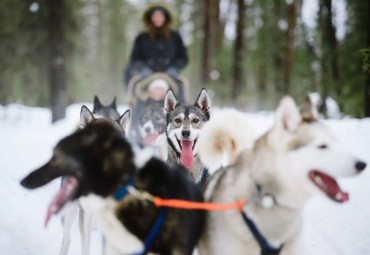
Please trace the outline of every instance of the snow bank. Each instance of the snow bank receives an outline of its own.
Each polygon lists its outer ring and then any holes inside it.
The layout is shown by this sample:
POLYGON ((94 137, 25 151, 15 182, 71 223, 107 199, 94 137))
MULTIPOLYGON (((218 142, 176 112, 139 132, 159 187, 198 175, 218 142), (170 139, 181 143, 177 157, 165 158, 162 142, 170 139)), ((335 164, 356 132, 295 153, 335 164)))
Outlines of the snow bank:
MULTIPOLYGON (((47 228, 43 227, 47 206, 54 194, 59 188, 60 182, 56 180, 40 189, 30 191, 23 188, 18 183, 29 172, 45 163, 51 155, 53 146, 63 137, 69 134, 75 129, 78 122, 81 104, 75 104, 68 107, 65 119, 51 125, 51 115, 49 109, 27 107, 19 104, 12 104, 7 106, 0 106, 0 163, 1 167, 0 178, 0 202, 1 206, 0 215, 0 246, 1 254, 26 255, 31 254, 46 255, 59 254, 62 237, 62 230, 59 218, 54 216, 47 228)), ((370 191, 370 172, 368 168, 361 176, 341 181, 341 186, 350 193, 350 201, 345 204, 336 204, 323 197, 317 197, 310 202, 305 211, 305 222, 313 254, 337 255, 342 254, 370 254, 370 243, 368 238, 370 234, 370 206, 367 202, 370 191)), ((324 121, 342 142, 355 153, 370 163, 370 119, 346 119, 344 120, 330 120, 324 121)), ((273 122, 273 114, 268 112, 248 113, 259 134, 266 132, 273 122)), ((80 254, 80 247, 78 229, 78 223, 72 229, 72 238, 70 254, 80 254)), ((101 254, 101 235, 95 230, 92 239, 92 254, 101 254)), ((119 109, 121 113, 127 108, 122 105, 119 109)), ((84 104, 91 108, 92 104, 84 104)))

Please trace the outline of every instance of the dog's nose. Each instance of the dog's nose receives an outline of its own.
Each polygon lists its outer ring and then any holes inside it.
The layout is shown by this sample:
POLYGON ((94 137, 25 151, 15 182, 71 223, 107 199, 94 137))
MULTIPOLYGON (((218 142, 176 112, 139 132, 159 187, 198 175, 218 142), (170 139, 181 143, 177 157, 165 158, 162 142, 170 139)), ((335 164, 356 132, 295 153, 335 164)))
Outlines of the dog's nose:
POLYGON ((361 161, 357 161, 355 165, 357 171, 359 172, 363 171, 366 167, 367 164, 365 162, 361 161))
POLYGON ((149 134, 150 132, 151 134, 151 128, 150 127, 146 127, 145 130, 145 132, 149 134))
POLYGON ((183 138, 188 138, 190 135, 190 130, 182 130, 181 135, 182 133, 183 138))

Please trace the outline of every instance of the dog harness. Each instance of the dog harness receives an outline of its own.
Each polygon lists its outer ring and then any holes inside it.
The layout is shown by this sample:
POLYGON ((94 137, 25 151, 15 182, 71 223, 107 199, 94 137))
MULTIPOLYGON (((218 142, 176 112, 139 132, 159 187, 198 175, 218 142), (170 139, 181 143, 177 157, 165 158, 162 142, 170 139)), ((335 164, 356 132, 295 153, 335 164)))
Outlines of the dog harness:
POLYGON ((283 244, 278 248, 273 247, 264 237, 260 232, 257 227, 254 223, 247 215, 244 210, 241 213, 241 214, 248 227, 252 233, 254 237, 258 243, 261 249, 261 255, 279 255, 280 252, 283 247, 283 244))
POLYGON ((202 175, 200 181, 196 183, 198 186, 202 187, 204 186, 208 176, 208 169, 206 168, 204 168, 202 172, 202 175))
MULTIPOLYGON (((260 232, 254 223, 247 215, 243 208, 245 205, 245 200, 240 200, 231 204, 220 204, 197 202, 174 199, 164 199, 157 197, 145 192, 141 192, 135 189, 133 185, 134 181, 133 176, 131 176, 126 185, 120 188, 113 196, 116 200, 120 200, 130 192, 135 196, 141 199, 152 201, 156 207, 161 207, 161 211, 148 237, 145 242, 143 252, 138 254, 133 255, 145 254, 149 249, 160 229, 163 224, 166 213, 166 208, 190 209, 213 210, 227 210, 236 209, 240 211, 243 219, 261 248, 261 255, 279 255, 284 244, 277 248, 273 247, 264 237, 260 232)), ((207 174, 209 170, 203 169, 202 181, 207 174)), ((257 184, 257 189, 259 194, 262 188, 257 184)))
MULTIPOLYGON (((143 255, 147 253, 159 232, 163 224, 167 212, 167 208, 166 207, 162 207, 159 215, 154 225, 151 230, 149 235, 146 240, 144 244, 144 248, 142 252, 133 254, 134 255, 143 255)), ((130 191, 129 188, 134 188, 133 183, 134 185, 134 175, 131 175, 126 184, 117 190, 113 195, 114 199, 118 201, 125 197, 130 191)))
MULTIPOLYGON (((243 219, 252 233, 254 237, 258 243, 261 249, 261 255, 279 255, 284 244, 280 245, 281 246, 277 248, 272 246, 261 233, 258 229, 254 222, 249 218, 244 210, 242 210, 241 213, 243 219)), ((267 194, 264 197, 262 194, 262 188, 260 184, 256 184, 256 187, 257 193, 253 199, 251 201, 255 202, 259 201, 262 205, 263 206, 267 208, 271 208, 276 202, 275 198, 267 194)))

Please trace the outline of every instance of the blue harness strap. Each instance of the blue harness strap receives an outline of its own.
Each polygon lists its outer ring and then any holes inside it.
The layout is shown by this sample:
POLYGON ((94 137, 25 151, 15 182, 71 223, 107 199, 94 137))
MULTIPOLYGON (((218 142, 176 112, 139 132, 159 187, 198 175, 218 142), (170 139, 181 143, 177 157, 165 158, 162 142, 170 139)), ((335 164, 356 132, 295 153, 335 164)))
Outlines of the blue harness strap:
MULTIPOLYGON (((151 230, 151 231, 144 244, 144 248, 142 252, 134 254, 132 255, 142 255, 146 254, 149 250, 150 247, 160 230, 163 224, 167 212, 167 208, 166 207, 162 207, 159 215, 154 225, 151 230)), ((117 190, 113 195, 114 199, 116 200, 120 200, 128 194, 127 186, 133 186, 134 182, 134 175, 131 175, 126 184, 117 190)))
POLYGON ((144 244, 144 249, 141 253, 133 254, 136 255, 142 255, 146 254, 149 250, 153 242, 160 230, 163 224, 167 212, 167 208, 162 206, 161 211, 151 231, 144 244))
POLYGON ((126 196, 128 192, 127 187, 128 186, 133 186, 134 182, 134 175, 131 175, 127 182, 127 184, 118 189, 113 195, 113 198, 114 196, 115 200, 119 200, 126 196))
POLYGON ((253 234, 253 235, 259 244, 259 245, 261 249, 261 255, 277 255, 280 253, 283 246, 282 244, 279 248, 276 248, 269 244, 267 240, 263 237, 254 223, 246 214, 243 210, 241 213, 244 220, 253 234))
POLYGON ((202 172, 202 175, 200 180, 197 184, 196 182, 197 185, 202 187, 202 185, 203 187, 207 179, 208 175, 208 169, 206 168, 204 168, 202 172))

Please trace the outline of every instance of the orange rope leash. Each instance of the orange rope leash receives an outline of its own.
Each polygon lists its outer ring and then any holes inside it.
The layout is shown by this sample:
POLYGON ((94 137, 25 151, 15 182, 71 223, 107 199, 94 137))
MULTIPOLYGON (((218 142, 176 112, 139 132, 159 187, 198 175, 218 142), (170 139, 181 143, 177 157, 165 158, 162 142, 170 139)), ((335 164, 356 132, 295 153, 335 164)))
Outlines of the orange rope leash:
POLYGON ((236 209, 240 211, 242 211, 245 204, 245 201, 241 199, 235 202, 236 203, 224 204, 211 203, 197 202, 174 199, 163 199, 159 197, 155 197, 153 201, 154 205, 157 207, 168 207, 182 209, 186 209, 190 210, 192 209, 209 210, 207 211, 214 210, 222 211, 225 210, 236 209))

